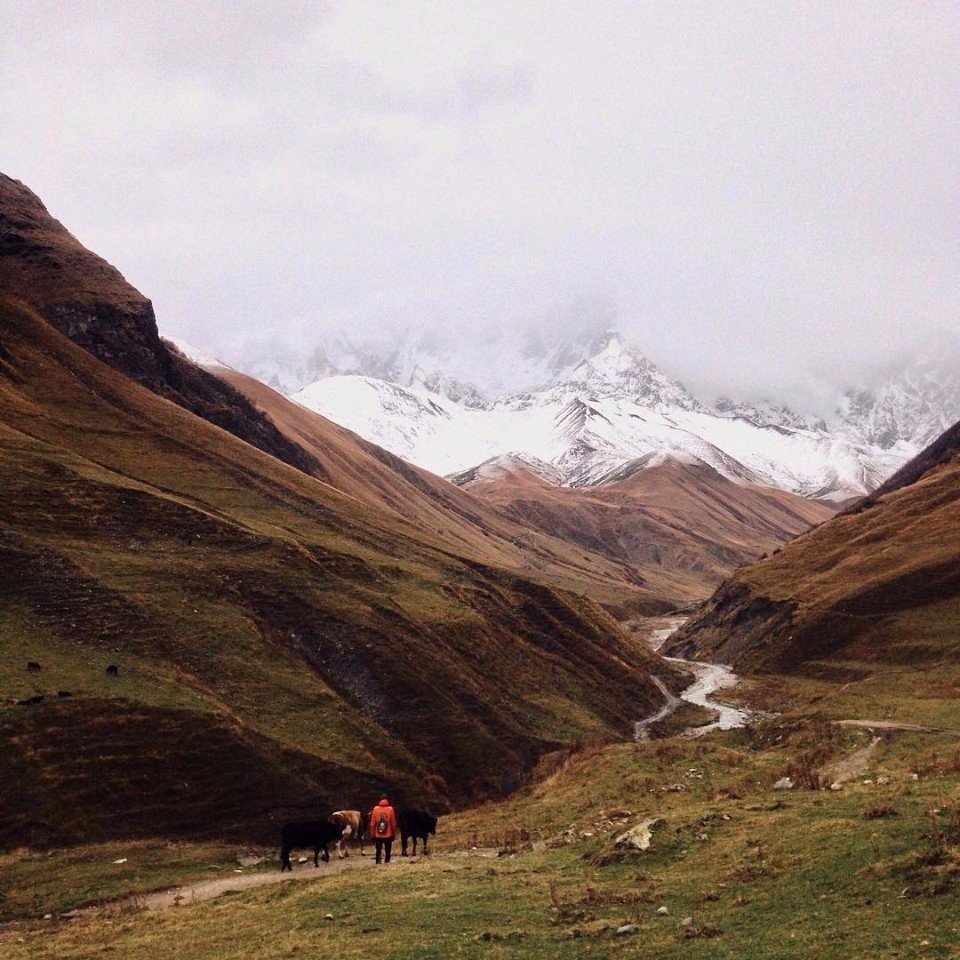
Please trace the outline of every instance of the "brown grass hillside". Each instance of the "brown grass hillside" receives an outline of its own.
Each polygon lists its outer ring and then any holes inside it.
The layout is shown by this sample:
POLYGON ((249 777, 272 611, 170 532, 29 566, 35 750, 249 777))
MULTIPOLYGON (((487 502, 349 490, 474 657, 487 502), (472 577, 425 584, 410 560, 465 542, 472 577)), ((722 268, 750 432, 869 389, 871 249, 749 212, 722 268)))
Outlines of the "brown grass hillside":
POLYGON ((733 662, 742 670, 800 669, 811 660, 834 659, 920 668, 960 658, 960 423, 900 472, 903 479, 794 541, 775 556, 739 571, 715 593, 703 613, 676 636, 671 649, 733 662))
MULTIPOLYGON (((17 209, 0 222, 0 691, 3 778, 0 787, 0 845, 141 835, 145 817, 156 835, 273 835, 277 819, 364 801, 379 784, 390 783, 399 798, 440 804, 510 790, 543 752, 576 739, 620 737, 661 699, 648 674, 672 675, 592 601, 495 562, 496 557, 450 536, 458 521, 438 502, 430 522, 414 523, 283 462, 196 415, 182 396, 166 398, 166 379, 152 391, 126 374, 124 356, 97 359, 128 339, 111 340, 110 328, 137 315, 95 314, 104 339, 80 346, 49 321, 50 304, 62 296, 86 303, 103 295, 100 279, 119 297, 123 279, 105 265, 75 291, 62 275, 45 286, 37 279, 56 262, 21 244, 17 209), (440 776, 425 794, 420 786, 428 773, 440 776)), ((237 392, 254 416, 286 443, 292 442, 237 392)))
POLYGON ((278 458, 310 473, 318 473, 319 465, 288 440, 239 393, 220 380, 171 352, 159 337, 152 303, 126 281, 117 269, 87 249, 50 215, 38 197, 23 184, 0 173, 0 291, 31 309, 91 354, 152 390, 278 458))
POLYGON ((238 390, 275 424, 281 431, 319 463, 326 482, 366 504, 393 512, 449 542, 453 547, 494 564, 521 571, 525 576, 585 593, 618 613, 656 614, 674 607, 679 595, 673 583, 654 578, 649 584, 641 571, 627 559, 610 556, 605 550, 550 535, 550 531, 518 523, 502 512, 484 496, 476 496, 406 461, 294 402, 254 378, 228 368, 217 368, 216 374, 238 390))
POLYGON ((517 522, 639 569, 649 588, 672 598, 676 606, 705 598, 734 568, 753 560, 834 514, 823 504, 777 490, 733 483, 709 466, 669 460, 661 464, 624 471, 623 478, 598 486, 570 488, 554 485, 515 459, 510 465, 464 483, 468 491, 492 503, 517 522))

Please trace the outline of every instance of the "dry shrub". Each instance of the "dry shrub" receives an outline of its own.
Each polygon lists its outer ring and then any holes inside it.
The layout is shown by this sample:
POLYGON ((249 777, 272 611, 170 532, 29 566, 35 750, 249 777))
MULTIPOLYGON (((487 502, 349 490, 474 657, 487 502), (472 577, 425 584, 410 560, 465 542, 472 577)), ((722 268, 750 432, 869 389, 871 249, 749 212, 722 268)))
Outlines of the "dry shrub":
POLYGON ((819 771, 830 758, 833 751, 828 745, 821 747, 814 747, 806 750, 797 755, 788 765, 786 769, 786 774, 796 786, 803 789, 816 790, 822 789, 825 785, 819 771))
POLYGON ((601 890, 591 887, 587 887, 586 891, 580 900, 578 905, 625 905, 648 904, 654 902, 652 897, 640 891, 611 891, 601 890))
POLYGON ((640 852, 630 849, 618 849, 599 853, 588 858, 589 865, 595 868, 602 868, 634 858, 638 856, 640 852))
POLYGON ((960 774, 960 751, 954 751, 942 753, 936 748, 914 756, 909 767, 910 771, 921 777, 942 776, 960 774))
POLYGON ((960 803, 957 806, 943 810, 931 810, 929 815, 930 831, 921 835, 921 847, 917 854, 917 862, 922 865, 940 865, 952 860, 951 849, 960 845, 960 803))
POLYGON ((541 757, 530 776, 532 782, 542 781, 556 774, 578 766, 603 753, 607 745, 601 738, 594 738, 588 741, 577 740, 568 747, 548 753, 541 757))
POLYGON ((755 882, 767 873, 765 868, 756 864, 746 864, 737 867, 730 871, 724 878, 727 883, 745 884, 755 882))
POLYGON ((681 928, 681 939, 710 938, 720 936, 723 931, 719 928, 702 923, 694 923, 681 928))
POLYGON ((659 745, 654 752, 661 765, 673 763, 682 757, 685 752, 682 746, 672 741, 667 741, 659 745))
POLYGON ((549 885, 549 896, 552 910, 561 920, 582 922, 595 920, 595 915, 581 909, 581 904, 577 901, 570 901, 562 899, 558 894, 556 884, 551 881, 549 885))

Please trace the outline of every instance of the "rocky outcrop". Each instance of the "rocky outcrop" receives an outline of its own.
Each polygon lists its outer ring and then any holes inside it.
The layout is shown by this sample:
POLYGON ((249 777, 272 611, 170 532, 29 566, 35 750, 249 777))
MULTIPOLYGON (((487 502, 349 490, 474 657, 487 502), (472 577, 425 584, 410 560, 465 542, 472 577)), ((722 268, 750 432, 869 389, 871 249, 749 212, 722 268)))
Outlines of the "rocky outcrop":
POLYGON ((666 648, 670 655, 690 659, 701 659, 733 663, 743 659, 748 652, 751 664, 757 664, 762 657, 761 649, 770 637, 789 627, 797 605, 789 601, 774 601, 751 590, 747 584, 730 579, 720 586, 708 602, 700 616, 684 625, 668 640, 666 648))
POLYGON ((114 267, 82 246, 47 210, 38 197, 23 184, 0 173, 0 294, 27 305, 72 341, 96 357, 156 393, 304 472, 323 478, 323 470, 314 458, 286 437, 237 390, 175 352, 160 338, 151 301, 130 285, 114 267))

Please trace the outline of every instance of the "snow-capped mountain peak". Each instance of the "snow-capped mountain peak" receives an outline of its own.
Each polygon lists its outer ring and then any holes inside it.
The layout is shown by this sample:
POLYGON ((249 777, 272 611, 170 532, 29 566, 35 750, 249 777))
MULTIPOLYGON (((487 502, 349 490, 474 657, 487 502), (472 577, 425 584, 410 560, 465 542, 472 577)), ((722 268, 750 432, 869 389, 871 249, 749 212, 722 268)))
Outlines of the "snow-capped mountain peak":
POLYGON ((885 450, 907 445, 915 450, 920 450, 960 419, 960 341, 945 337, 936 356, 926 356, 912 363, 904 365, 891 376, 877 384, 850 390, 845 395, 838 411, 845 432, 885 450))
POLYGON ((462 355, 455 363, 455 344, 427 342, 422 335, 381 351, 337 341, 312 351, 296 375, 322 367, 326 372, 293 395, 297 401, 419 465, 443 475, 486 469, 505 469, 503 457, 547 466, 567 485, 591 485, 656 462, 651 453, 699 460, 733 481, 773 486, 812 497, 840 501, 869 491, 960 416, 960 365, 942 359, 903 364, 896 374, 847 394, 836 416, 828 421, 777 402, 722 398, 714 404, 701 401, 618 334, 593 332, 578 343, 495 341, 488 346, 503 353, 503 383, 526 383, 524 392, 506 390, 492 396, 469 381, 462 355))
POLYGON ((701 409, 699 402, 677 381, 667 376, 643 354, 627 345, 619 334, 611 333, 606 336, 597 353, 580 361, 559 386, 563 390, 600 396, 615 396, 629 399, 654 409, 677 408, 689 410, 701 409))

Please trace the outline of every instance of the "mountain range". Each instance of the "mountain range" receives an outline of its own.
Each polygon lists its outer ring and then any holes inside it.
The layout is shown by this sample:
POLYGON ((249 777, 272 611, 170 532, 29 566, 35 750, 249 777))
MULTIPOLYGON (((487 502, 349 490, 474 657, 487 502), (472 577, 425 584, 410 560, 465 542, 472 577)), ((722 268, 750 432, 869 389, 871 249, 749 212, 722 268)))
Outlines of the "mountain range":
MULTIPOLYGON (((876 385, 848 390, 830 418, 800 413, 781 403, 699 399, 616 333, 608 332, 586 344, 587 354, 571 360, 569 349, 544 354, 526 373, 546 380, 534 389, 488 398, 472 383, 446 378, 429 365, 430 357, 404 347, 387 356, 341 351, 338 366, 324 353, 324 376, 291 393, 295 401, 434 473, 456 476, 493 457, 510 454, 547 463, 555 469, 554 482, 567 487, 603 484, 626 470, 637 470, 651 454, 705 463, 734 482, 768 486, 838 505, 871 491, 960 417, 960 345, 948 339, 937 357, 904 364, 876 385)), ((271 378, 291 386, 298 378, 280 379, 274 371, 271 378)))

